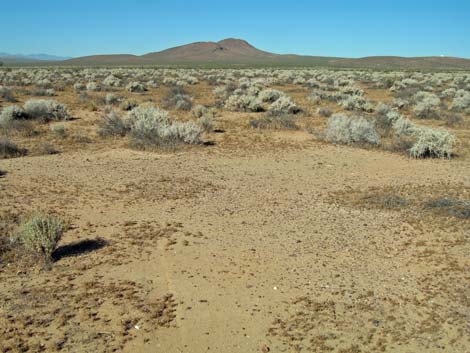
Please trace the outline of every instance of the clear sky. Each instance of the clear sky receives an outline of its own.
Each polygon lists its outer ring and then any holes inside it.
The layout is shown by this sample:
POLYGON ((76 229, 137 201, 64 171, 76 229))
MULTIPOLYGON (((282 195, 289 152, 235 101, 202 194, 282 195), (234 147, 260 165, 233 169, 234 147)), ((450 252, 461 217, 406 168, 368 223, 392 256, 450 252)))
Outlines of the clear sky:
POLYGON ((359 57, 373 55, 424 56, 433 55, 457 56, 470 58, 470 0, 373 0, 291 0, 287 1, 273 0, 207 0, 40 0, 0 0, 0 52, 19 53, 43 53, 71 56, 117 53, 142 54, 196 41, 217 41, 228 37, 243 38, 261 49, 278 53, 291 53, 326 56, 359 57))

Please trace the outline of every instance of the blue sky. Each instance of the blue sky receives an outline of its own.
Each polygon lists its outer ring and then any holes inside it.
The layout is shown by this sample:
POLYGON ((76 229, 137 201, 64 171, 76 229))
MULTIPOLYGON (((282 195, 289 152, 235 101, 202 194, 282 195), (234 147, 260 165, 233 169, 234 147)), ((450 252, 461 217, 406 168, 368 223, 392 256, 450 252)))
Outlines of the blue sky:
POLYGON ((357 57, 376 55, 420 56, 437 55, 457 56, 470 58, 470 0, 425 1, 401 0, 390 1, 302 0, 279 1, 181 0, 17 0, 13 1, 1 0, 0 13, 0 52, 21 53, 43 53, 73 56, 113 53, 142 54, 196 41, 215 41, 229 37, 243 38, 261 49, 278 53, 291 53, 326 56, 357 57))

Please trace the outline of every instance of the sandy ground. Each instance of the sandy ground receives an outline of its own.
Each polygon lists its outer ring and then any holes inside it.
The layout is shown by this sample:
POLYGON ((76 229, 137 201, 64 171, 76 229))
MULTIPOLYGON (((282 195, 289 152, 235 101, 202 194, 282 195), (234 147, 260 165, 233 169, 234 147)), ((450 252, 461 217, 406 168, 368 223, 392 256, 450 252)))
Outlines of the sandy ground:
POLYGON ((31 347, 60 348, 75 352, 107 351, 144 352, 255 352, 259 351, 412 352, 423 351, 467 352, 470 346, 469 295, 468 220, 442 220, 421 213, 419 218, 408 217, 407 212, 366 209, 339 204, 331 195, 341 191, 370 189, 376 187, 411 185, 426 191, 440 184, 457 185, 468 196, 470 183, 468 162, 413 160, 388 153, 317 144, 303 150, 244 153, 215 153, 210 148, 183 153, 165 154, 120 150, 4 160, 1 165, 9 172, 0 182, 3 208, 11 206, 22 212, 34 209, 56 210, 74 221, 63 244, 101 238, 109 243, 60 258, 51 270, 32 277, 25 273, 2 271, 3 299, 0 313, 3 346, 21 338, 31 347), (17 297, 22 290, 27 293, 23 299, 17 297))
MULTIPOLYGON (((66 124, 91 136, 91 141, 51 140, 64 153, 0 160, 0 170, 7 172, 0 180, 0 212, 21 216, 35 210, 58 213, 71 222, 50 270, 11 263, 0 265, 0 351, 7 352, 265 352, 470 352, 470 219, 423 206, 436 198, 470 199, 470 160, 466 152, 453 160, 414 160, 400 154, 320 143, 304 131, 265 132, 246 129, 249 114, 225 114, 216 120, 224 132, 210 135, 215 145, 190 148, 168 153, 130 150, 124 140, 101 140, 94 135, 98 115, 84 111, 74 111, 80 119, 66 124), (404 197, 409 203, 389 208, 383 199, 390 196, 404 197)), ((34 139, 23 138, 22 145, 31 148, 34 139)), ((324 125, 324 119, 314 122, 318 127, 324 125)))

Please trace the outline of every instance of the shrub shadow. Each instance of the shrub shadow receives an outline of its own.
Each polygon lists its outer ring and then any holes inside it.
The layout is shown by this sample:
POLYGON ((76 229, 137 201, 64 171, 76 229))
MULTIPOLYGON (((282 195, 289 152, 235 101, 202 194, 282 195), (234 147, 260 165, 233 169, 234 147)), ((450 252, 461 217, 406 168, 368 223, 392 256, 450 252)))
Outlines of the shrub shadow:
POLYGON ((66 257, 72 257, 81 255, 89 253, 100 249, 108 245, 108 241, 101 238, 94 239, 88 239, 82 240, 65 245, 61 246, 56 249, 52 255, 52 258, 54 262, 58 261, 66 257))

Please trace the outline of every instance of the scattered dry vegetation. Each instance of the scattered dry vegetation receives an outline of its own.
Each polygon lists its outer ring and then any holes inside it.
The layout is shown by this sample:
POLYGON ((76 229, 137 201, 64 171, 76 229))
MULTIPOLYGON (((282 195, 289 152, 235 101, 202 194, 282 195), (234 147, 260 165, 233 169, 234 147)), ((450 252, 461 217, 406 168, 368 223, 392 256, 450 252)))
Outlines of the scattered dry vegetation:
POLYGON ((466 353, 470 347, 468 319, 470 293, 468 289, 470 209, 469 169, 470 147, 470 74, 466 72, 433 72, 300 69, 30 68, 0 68, 0 298, 0 352, 65 351, 69 352, 164 351, 272 351, 319 352, 438 351, 466 353))

